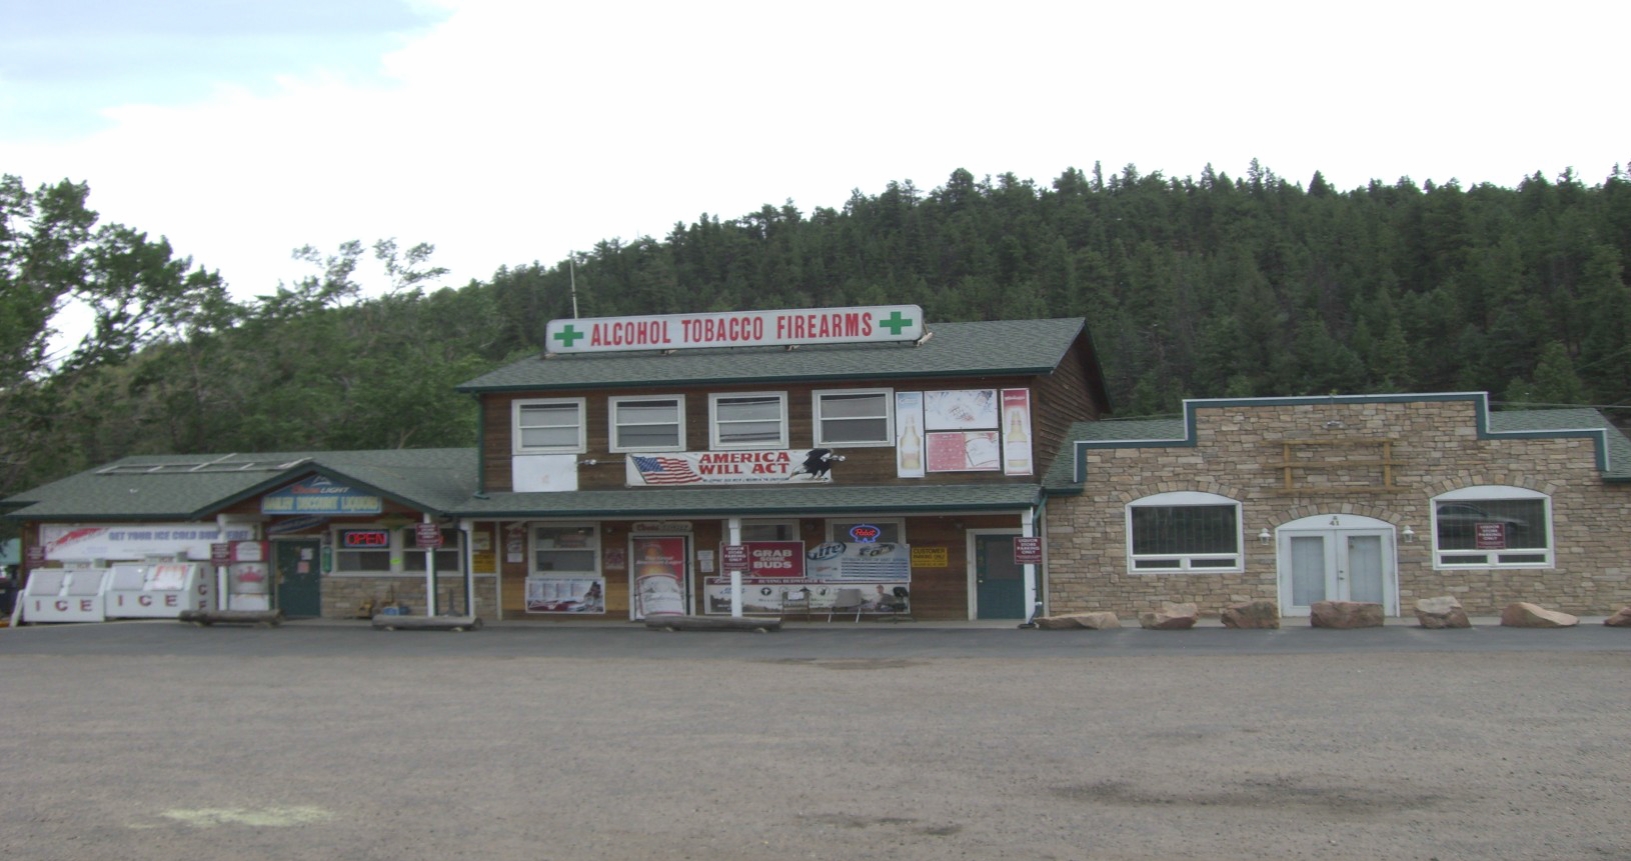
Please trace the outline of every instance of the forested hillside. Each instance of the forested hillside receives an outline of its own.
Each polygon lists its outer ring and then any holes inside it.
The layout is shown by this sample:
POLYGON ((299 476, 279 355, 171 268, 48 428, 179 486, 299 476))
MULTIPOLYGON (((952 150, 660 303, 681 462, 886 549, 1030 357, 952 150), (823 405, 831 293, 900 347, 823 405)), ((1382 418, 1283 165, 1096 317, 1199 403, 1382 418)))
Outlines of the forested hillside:
MULTIPOLYGON (((1117 416, 1171 413, 1183 397, 1487 390, 1508 403, 1618 404, 1631 402, 1631 302, 1623 266, 1631 250, 1631 178, 1618 172, 1593 185, 1571 174, 1525 177, 1514 187, 1398 182, 1339 192, 1317 174, 1304 186, 1255 165, 1240 179, 1205 169, 1197 178, 1068 170, 1045 186, 1006 175, 982 180, 960 170, 932 192, 899 182, 872 196, 856 190, 842 209, 771 207, 730 220, 707 214, 660 237, 604 242, 573 261, 582 316, 897 303, 922 304, 929 321, 1085 316, 1102 358, 1117 416)), ((461 288, 439 288, 430 246, 349 243, 331 254, 303 248, 314 274, 247 303, 231 301, 216 277, 127 227, 94 228, 82 184, 30 190, 7 176, 0 225, 0 496, 127 453, 285 450, 474 444, 474 404, 452 386, 537 347, 546 320, 571 315, 568 261, 507 267, 461 288), (76 296, 101 308, 93 335, 71 356, 47 361, 40 334, 54 304, 76 296), (383 265, 395 287, 384 297, 364 298, 354 281, 360 265, 383 265)))

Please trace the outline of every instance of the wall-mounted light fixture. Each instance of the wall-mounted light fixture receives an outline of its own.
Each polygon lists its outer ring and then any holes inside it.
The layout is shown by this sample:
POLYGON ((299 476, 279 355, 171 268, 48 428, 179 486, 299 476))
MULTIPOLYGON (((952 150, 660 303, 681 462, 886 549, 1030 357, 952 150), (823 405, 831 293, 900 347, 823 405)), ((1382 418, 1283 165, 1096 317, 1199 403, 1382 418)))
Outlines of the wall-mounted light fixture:
POLYGON ((1417 540, 1417 536, 1414 530, 1407 523, 1402 530, 1401 535, 1406 542, 1413 543, 1417 540))
POLYGON ((1268 544, 1272 541, 1272 536, 1267 528, 1263 528, 1259 533, 1257 537, 1260 543, 1264 544, 1268 544))

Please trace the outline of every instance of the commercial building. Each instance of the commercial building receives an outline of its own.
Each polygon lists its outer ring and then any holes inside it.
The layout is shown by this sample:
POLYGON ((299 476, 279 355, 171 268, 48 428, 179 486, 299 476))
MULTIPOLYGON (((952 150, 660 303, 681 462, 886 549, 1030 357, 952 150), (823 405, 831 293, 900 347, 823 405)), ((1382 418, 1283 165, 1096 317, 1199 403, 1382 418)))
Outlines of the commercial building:
POLYGON ((1322 598, 1375 601, 1398 615, 1416 598, 1452 593, 1473 613, 1524 599, 1574 613, 1606 613, 1631 602, 1626 550, 1631 531, 1631 443, 1593 410, 1492 412, 1482 394, 1449 394, 1189 401, 1181 419, 1112 421, 1096 356, 1083 319, 926 324, 915 305, 553 321, 546 351, 463 384, 479 406, 480 445, 473 449, 228 454, 127 458, 5 500, 9 518, 22 521, 28 568, 67 568, 179 557, 209 564, 228 607, 276 606, 291 616, 353 617, 382 611, 472 614, 509 620, 636 619, 655 614, 786 613, 798 618, 1026 619, 1040 605, 1049 613, 1106 609, 1130 615, 1162 601, 1194 601, 1211 614, 1230 603, 1267 598, 1294 616, 1322 598))

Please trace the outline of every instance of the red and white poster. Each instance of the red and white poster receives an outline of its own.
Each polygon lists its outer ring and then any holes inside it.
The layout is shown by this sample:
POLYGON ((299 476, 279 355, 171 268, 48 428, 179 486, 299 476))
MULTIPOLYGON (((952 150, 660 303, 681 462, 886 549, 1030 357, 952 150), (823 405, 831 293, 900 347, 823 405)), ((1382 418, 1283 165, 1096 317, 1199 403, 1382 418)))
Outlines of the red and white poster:
POLYGON ((681 536, 663 536, 659 537, 641 537, 633 539, 633 569, 631 573, 634 599, 633 611, 636 619, 665 615, 684 615, 686 611, 686 551, 687 539, 681 536))
POLYGON ((992 471, 1001 470, 1001 453, 997 431, 966 431, 962 432, 935 432, 927 435, 927 468, 929 472, 992 471))

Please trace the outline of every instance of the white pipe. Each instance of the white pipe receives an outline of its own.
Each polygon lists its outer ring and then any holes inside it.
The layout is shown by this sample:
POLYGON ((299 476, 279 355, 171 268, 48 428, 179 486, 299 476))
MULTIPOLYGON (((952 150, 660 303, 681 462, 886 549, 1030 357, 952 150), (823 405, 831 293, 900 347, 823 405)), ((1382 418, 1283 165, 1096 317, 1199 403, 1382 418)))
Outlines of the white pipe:
MULTIPOLYGON (((730 590, 731 596, 730 605, 732 618, 741 618, 743 614, 743 605, 742 572, 738 569, 733 569, 730 573, 730 590)), ((729 517, 727 524, 728 544, 736 545, 741 543, 741 517, 729 517)))

